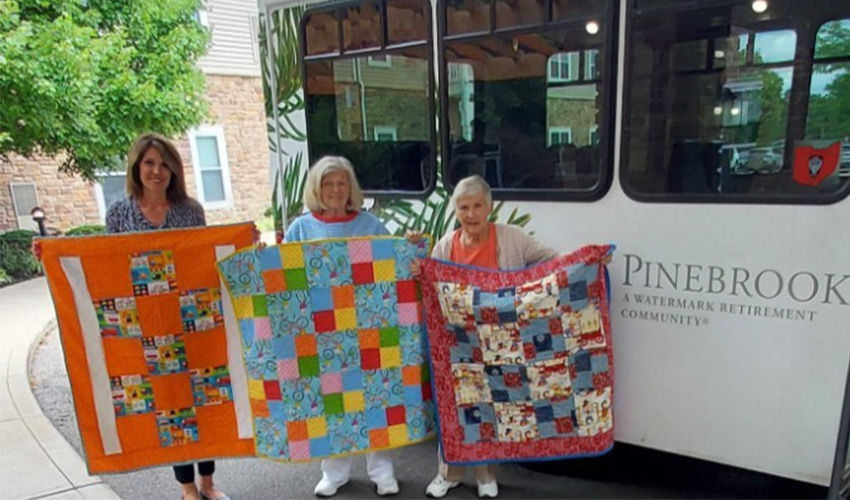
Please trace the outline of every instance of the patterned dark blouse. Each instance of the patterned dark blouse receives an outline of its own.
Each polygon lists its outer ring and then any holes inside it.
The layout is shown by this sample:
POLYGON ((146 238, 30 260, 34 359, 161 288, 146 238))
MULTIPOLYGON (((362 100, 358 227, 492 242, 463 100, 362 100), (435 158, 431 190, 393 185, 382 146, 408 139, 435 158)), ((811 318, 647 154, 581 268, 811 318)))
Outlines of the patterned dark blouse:
POLYGON ((144 215, 137 201, 132 198, 128 198, 117 202, 110 206, 106 216, 106 228, 108 233, 119 233, 202 226, 206 226, 204 209, 197 201, 190 199, 181 204, 172 204, 168 210, 165 218, 159 226, 154 226, 144 215))

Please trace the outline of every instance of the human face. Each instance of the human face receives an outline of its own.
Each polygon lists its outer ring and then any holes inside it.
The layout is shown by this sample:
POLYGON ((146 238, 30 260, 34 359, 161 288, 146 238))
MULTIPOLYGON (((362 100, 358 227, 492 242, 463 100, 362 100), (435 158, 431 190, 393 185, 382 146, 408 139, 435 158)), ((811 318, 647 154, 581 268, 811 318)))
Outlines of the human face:
POLYGON ((154 147, 149 147, 144 153, 139 166, 139 173, 142 185, 146 192, 163 193, 167 190, 173 174, 166 164, 159 150, 154 147))
POLYGON ((350 181, 346 172, 342 171, 333 171, 323 175, 321 182, 321 201, 327 208, 326 212, 341 215, 345 213, 350 197, 350 181))
POLYGON ((470 236, 477 236, 487 229, 487 219, 491 211, 491 207, 488 203, 483 193, 459 197, 456 201, 455 209, 456 217, 460 221, 463 231, 470 236))

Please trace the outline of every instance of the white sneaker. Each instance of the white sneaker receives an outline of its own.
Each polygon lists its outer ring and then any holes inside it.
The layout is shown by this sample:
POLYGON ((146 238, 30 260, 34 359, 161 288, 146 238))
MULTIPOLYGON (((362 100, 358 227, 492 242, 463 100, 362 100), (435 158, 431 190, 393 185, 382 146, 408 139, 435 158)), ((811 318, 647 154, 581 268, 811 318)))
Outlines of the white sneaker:
POLYGON ((314 490, 314 494, 318 497, 331 497, 337 494, 339 488, 348 483, 348 480, 340 482, 335 482, 330 480, 323 477, 316 486, 314 490))
POLYGON ((433 498, 443 498, 451 488, 457 487, 460 483, 456 481, 448 481, 439 474, 429 483, 426 489, 426 496, 433 498))
POLYGON ((399 486, 397 480, 391 477, 390 478, 383 480, 379 482, 375 482, 376 488, 376 492, 378 496, 387 496, 394 495, 399 493, 399 486))
POLYGON ((478 493, 478 498, 496 498, 498 495, 498 483, 494 480, 487 483, 478 483, 477 487, 478 493))

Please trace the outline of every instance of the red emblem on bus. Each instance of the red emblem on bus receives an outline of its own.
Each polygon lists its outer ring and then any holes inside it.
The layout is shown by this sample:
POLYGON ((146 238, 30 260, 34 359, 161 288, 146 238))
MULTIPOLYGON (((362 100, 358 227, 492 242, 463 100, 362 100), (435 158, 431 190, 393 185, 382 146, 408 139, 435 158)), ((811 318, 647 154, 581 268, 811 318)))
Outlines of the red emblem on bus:
POLYGON ((836 171, 838 166, 841 152, 841 143, 837 142, 823 149, 819 149, 809 146, 801 146, 796 148, 793 169, 793 179, 796 183, 809 186, 817 186, 836 171))

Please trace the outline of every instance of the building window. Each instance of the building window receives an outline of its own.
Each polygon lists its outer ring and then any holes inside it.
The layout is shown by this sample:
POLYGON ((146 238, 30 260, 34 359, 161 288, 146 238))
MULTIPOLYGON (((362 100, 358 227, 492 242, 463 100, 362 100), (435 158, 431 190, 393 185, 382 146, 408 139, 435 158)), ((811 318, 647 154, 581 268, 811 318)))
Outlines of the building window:
POLYGON ((599 143, 598 126, 593 125, 589 128, 588 139, 588 145, 596 145, 599 143))
POLYGON ((35 183, 11 183, 10 187, 18 228, 38 231, 38 226, 30 214, 33 209, 38 205, 38 200, 35 183))
POLYGON ((370 56, 369 55, 367 64, 372 67, 391 68, 392 66, 392 60, 390 54, 382 54, 378 55, 370 56))
POLYGON ((560 145, 572 144, 572 131, 571 127, 549 127, 547 146, 560 145))
POLYGON ((228 207, 232 206, 232 196, 226 148, 223 130, 221 126, 203 126, 189 132, 191 152, 198 195, 198 200, 207 208, 211 209, 228 207))
POLYGON ((197 10, 193 13, 193 19, 206 29, 210 29, 210 24, 208 15, 209 11, 205 1, 201 1, 199 6, 197 10))
POLYGON ((95 185, 95 194, 100 214, 101 220, 105 220, 106 214, 109 208, 115 203, 126 198, 126 172, 102 172, 97 174, 98 181, 95 185))
POLYGON ((599 50, 589 50, 585 52, 585 80, 595 80, 597 76, 597 59, 599 54, 599 50))
POLYGON ((247 16, 248 17, 248 21, 250 33, 251 44, 253 60, 257 62, 260 56, 259 49, 259 34, 260 30, 259 19, 259 15, 252 14, 247 16))
POLYGON ((374 137, 374 141, 393 142, 397 141, 397 127, 393 126, 375 126, 373 130, 374 137))
POLYGON ((575 80, 574 70, 575 66, 574 63, 578 57, 578 53, 575 52, 571 53, 560 53, 552 55, 549 59, 548 68, 548 82, 569 82, 575 80))

